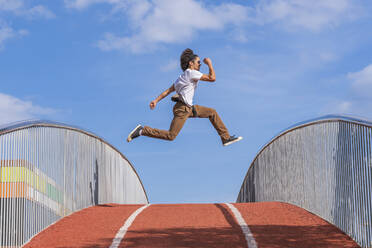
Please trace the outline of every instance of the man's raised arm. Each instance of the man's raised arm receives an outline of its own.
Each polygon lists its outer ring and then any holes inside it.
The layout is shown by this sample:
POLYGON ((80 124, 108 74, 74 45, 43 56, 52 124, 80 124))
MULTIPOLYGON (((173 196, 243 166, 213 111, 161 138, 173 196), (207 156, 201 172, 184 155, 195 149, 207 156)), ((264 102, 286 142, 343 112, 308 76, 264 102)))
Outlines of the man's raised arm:
POLYGON ((209 74, 207 75, 208 74, 203 74, 201 78, 200 79, 201 81, 205 81, 214 82, 216 79, 214 68, 213 68, 211 59, 210 58, 206 58, 202 61, 209 67, 209 74))

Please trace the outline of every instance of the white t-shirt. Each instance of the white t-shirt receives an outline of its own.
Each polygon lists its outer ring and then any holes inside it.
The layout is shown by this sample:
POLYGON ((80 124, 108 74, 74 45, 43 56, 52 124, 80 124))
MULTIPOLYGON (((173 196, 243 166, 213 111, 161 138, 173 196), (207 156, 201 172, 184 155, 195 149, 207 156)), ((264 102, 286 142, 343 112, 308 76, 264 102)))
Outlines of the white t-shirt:
POLYGON ((182 75, 180 75, 174 84, 175 89, 177 93, 180 97, 184 103, 191 107, 192 105, 193 107, 193 98, 198 81, 202 76, 203 75, 200 71, 188 69, 187 68, 182 75))

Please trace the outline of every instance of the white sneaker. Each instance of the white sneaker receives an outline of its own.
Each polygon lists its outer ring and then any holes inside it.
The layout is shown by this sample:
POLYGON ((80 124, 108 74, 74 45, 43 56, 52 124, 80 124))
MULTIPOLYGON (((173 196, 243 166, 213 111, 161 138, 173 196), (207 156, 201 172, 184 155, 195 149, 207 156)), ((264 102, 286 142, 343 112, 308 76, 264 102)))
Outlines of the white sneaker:
POLYGON ((240 137, 236 137, 235 135, 231 136, 230 136, 228 140, 224 141, 223 144, 225 146, 227 146, 234 143, 239 141, 243 139, 243 137, 239 136, 240 137))
POLYGON ((139 137, 140 135, 140 131, 144 128, 140 125, 139 125, 131 131, 127 138, 127 142, 129 142, 133 140, 133 139, 139 137))

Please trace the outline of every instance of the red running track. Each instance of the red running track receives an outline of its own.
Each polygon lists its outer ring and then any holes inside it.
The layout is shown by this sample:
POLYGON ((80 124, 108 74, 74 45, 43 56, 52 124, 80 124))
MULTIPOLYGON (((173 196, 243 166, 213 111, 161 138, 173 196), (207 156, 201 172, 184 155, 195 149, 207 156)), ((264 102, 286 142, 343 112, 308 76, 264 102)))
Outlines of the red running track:
MULTIPOLYGON (((119 247, 137 248, 141 247, 175 247, 179 248, 194 247, 219 247, 234 248, 247 247, 247 243, 240 226, 229 208, 224 204, 160 204, 149 206, 140 213, 129 228, 119 247)), ((355 242, 336 227, 316 216, 300 208, 289 204, 274 202, 248 203, 233 204, 240 212, 251 231, 258 247, 298 247, 302 248, 311 247, 359 247, 355 242)), ((111 204, 87 208, 62 219, 33 238, 25 247, 83 247, 88 248, 109 247, 120 228, 134 211, 141 207, 141 205, 118 205, 111 204)))

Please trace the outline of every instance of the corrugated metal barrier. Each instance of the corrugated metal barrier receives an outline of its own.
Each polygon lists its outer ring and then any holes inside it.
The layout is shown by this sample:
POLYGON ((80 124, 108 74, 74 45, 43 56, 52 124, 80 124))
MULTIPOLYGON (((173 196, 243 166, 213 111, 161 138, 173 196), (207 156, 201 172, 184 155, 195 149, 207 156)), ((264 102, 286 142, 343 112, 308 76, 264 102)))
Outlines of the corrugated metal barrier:
POLYGON ((148 203, 147 195, 135 170, 128 160, 115 148, 96 135, 78 128, 59 123, 44 121, 29 121, 0 127, 0 247, 19 247, 48 226, 63 217, 81 209, 94 205, 108 203, 131 204, 144 204, 148 203))
POLYGON ((278 201, 290 203, 301 207, 323 218, 341 229, 363 247, 372 247, 372 229, 371 200, 372 172, 372 122, 344 116, 327 116, 298 124, 282 132, 263 147, 257 155, 250 166, 241 188, 237 201, 238 202, 278 201))

